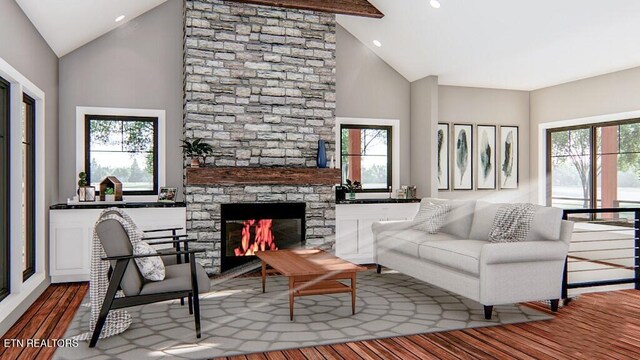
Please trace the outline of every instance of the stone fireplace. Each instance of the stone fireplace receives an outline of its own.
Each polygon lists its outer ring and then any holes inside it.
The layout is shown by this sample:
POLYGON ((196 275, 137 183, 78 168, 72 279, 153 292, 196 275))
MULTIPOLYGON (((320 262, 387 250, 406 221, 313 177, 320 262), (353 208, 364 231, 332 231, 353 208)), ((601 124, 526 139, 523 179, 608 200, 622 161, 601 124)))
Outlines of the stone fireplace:
MULTIPOLYGON (((185 5, 184 69, 184 138, 189 139, 202 138, 214 147, 214 153, 207 160, 207 169, 188 169, 185 161, 185 192, 188 233, 199 241, 194 245, 208 250, 199 260, 210 273, 220 273, 222 263, 222 235, 223 231, 221 217, 223 204, 299 202, 305 205, 304 230, 304 244, 309 247, 332 248, 335 241, 335 201, 332 185, 340 182, 339 171, 332 169, 315 169, 318 139, 327 142, 327 154, 331 157, 335 148, 335 15, 313 11, 277 8, 218 0, 186 0, 185 5)), ((255 232, 255 225, 251 225, 248 230, 255 232)))

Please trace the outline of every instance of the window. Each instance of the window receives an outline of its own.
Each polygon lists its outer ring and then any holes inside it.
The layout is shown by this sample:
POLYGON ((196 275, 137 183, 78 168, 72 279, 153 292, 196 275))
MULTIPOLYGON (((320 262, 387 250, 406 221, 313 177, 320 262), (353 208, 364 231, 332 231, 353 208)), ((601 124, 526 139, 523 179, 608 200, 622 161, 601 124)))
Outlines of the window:
POLYGON ((154 117, 85 115, 85 168, 88 182, 98 190, 100 182, 107 176, 116 176, 123 184, 123 193, 130 195, 154 195, 158 193, 158 118, 154 117))
POLYGON ((640 119, 560 129, 549 129, 547 136, 549 146, 547 167, 551 182, 547 196, 549 205, 566 208, 592 208, 635 207, 640 206, 640 129, 640 119))
POLYGON ((21 220, 22 260, 23 282, 35 273, 35 269, 35 179, 35 100, 26 95, 23 95, 21 118, 22 124, 22 155, 23 162, 22 183, 22 213, 21 220))
POLYGON ((10 250, 9 245, 10 234, 9 229, 9 160, 9 143, 10 95, 10 84, 0 77, 0 299, 4 299, 9 293, 10 284, 9 281, 10 274, 9 269, 10 250))
POLYGON ((340 146, 342 178, 342 183, 345 184, 347 179, 354 181, 359 181, 362 185, 362 191, 388 191, 392 184, 392 140, 392 126, 351 125, 343 124, 340 127, 340 146))

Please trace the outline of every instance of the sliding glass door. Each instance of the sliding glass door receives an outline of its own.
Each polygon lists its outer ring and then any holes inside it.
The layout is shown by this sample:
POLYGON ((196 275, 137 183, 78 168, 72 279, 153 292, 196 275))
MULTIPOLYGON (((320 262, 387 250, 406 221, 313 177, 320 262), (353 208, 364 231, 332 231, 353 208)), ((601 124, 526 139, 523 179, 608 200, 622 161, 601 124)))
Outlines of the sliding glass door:
POLYGON ((548 150, 547 167, 549 182, 547 196, 547 204, 563 208, 601 208, 634 207, 640 206, 640 119, 631 120, 558 129, 549 129, 547 135, 548 150))
POLYGON ((9 111, 10 95, 10 84, 0 77, 0 300, 6 297, 9 293, 10 284, 9 281, 9 200, 8 194, 9 184, 9 121, 10 115, 9 111))

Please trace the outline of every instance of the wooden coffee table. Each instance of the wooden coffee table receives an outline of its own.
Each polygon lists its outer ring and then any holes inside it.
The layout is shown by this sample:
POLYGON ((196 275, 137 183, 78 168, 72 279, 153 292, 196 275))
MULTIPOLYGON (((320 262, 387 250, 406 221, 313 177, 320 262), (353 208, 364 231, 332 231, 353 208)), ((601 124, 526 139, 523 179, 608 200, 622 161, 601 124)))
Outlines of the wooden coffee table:
POLYGON ((256 252, 257 257, 261 259, 262 265, 262 291, 265 292, 266 278, 267 273, 278 273, 287 277, 289 281, 289 296, 290 318, 293 321, 294 297, 340 293, 351 293, 352 301, 352 314, 355 314, 356 284, 356 273, 367 268, 350 263, 318 249, 298 249, 293 250, 262 251, 256 252), (336 280, 350 280, 350 286, 342 283, 336 280), (267 269, 268 265, 273 269, 267 269))

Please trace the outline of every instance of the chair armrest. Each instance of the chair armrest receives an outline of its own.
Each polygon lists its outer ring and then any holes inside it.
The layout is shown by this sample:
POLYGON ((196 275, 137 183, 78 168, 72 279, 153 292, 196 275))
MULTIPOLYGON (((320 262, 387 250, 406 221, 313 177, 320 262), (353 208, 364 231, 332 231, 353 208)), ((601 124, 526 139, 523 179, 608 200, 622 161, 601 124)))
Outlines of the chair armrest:
POLYGON ((194 242, 198 240, 194 239, 179 239, 177 240, 157 241, 148 242, 149 246, 150 245, 169 244, 182 243, 194 242))
POLYGON ((187 234, 183 234, 181 235, 172 235, 160 236, 148 237, 144 237, 140 240, 146 241, 148 240, 165 239, 175 239, 184 238, 188 236, 187 234))
POLYGON ((179 230, 183 230, 183 228, 181 227, 174 227, 170 228, 162 228, 156 229, 146 230, 142 231, 145 233, 158 232, 170 231, 179 230))
POLYGON ((406 221, 400 220, 398 221, 384 221, 374 222, 372 225, 372 230, 374 234, 378 234, 384 231, 399 231, 409 229, 417 224, 413 221, 406 221))
POLYGON ((499 243, 493 243, 485 244, 482 248, 480 258, 480 263, 485 265, 496 264, 524 262, 547 261, 561 260, 564 261, 568 252, 568 245, 562 241, 521 241, 523 242, 499 243))
POLYGON ((193 254, 205 252, 205 249, 193 249, 195 250, 182 251, 160 252, 156 254, 134 255, 126 255, 106 257, 101 258, 101 260, 125 260, 150 257, 159 256, 174 255, 193 254))

